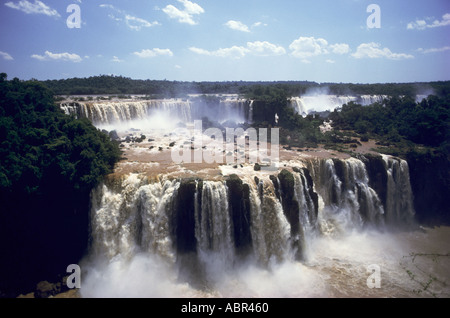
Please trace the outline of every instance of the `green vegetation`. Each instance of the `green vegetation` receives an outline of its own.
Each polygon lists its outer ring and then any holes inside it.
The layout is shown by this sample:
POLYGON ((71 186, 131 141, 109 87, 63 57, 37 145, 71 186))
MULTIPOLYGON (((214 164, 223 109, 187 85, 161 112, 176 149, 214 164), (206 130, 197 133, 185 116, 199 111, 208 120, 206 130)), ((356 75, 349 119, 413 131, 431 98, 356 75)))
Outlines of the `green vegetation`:
POLYGON ((42 81, 55 95, 117 95, 121 96, 133 94, 146 95, 146 98, 183 97, 189 94, 240 94, 246 96, 254 94, 258 96, 265 95, 257 90, 274 89, 283 90, 289 96, 299 96, 314 90, 339 95, 357 94, 399 96, 403 95, 410 96, 433 90, 436 95, 445 94, 448 90, 448 82, 410 83, 361 84, 341 83, 319 83, 307 81, 248 82, 244 81, 212 82, 187 82, 160 80, 136 80, 120 76, 101 75, 87 78, 77 78, 42 81))
POLYGON ((410 97, 393 97, 369 106, 363 106, 353 103, 345 104, 341 109, 337 109, 328 116, 333 120, 333 127, 338 130, 355 132, 366 139, 370 137, 379 140, 381 146, 389 147, 379 149, 388 152, 396 152, 396 155, 403 155, 420 145, 427 147, 433 147, 439 153, 449 153, 450 147, 450 94, 440 97, 432 95, 418 103, 410 97))
POLYGON ((23 82, 15 80, 0 82, 0 189, 3 196, 21 192, 24 195, 41 195, 50 182, 56 182, 59 187, 66 185, 76 192, 83 192, 90 189, 97 184, 100 178, 111 171, 114 164, 120 157, 118 145, 110 141, 108 135, 99 131, 86 119, 76 120, 64 114, 54 105, 51 93, 38 82, 23 82))
POLYGON ((8 82, 6 74, 2 73, 0 79, 0 242, 3 255, 0 267, 0 293, 13 293, 15 288, 27 288, 30 283, 35 285, 34 279, 47 277, 56 273, 63 273, 68 264, 77 262, 87 246, 89 214, 89 196, 91 191, 105 174, 110 173, 121 155, 118 144, 110 140, 109 136, 99 131, 86 119, 77 120, 64 114, 54 102, 52 94, 43 84, 36 81, 23 82, 15 78, 8 82))

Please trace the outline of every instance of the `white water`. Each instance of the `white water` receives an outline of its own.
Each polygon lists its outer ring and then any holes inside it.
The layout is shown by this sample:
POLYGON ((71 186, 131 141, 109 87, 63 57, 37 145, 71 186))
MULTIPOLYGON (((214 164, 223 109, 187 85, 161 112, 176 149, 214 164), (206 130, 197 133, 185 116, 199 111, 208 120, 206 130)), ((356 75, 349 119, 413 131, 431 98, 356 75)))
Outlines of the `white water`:
MULTIPOLYGON (((191 100, 175 99, 169 99, 138 101, 134 100, 130 101, 90 102, 65 102, 60 105, 61 109, 67 114, 88 118, 94 125, 102 127, 113 127, 117 125, 132 124, 137 121, 143 123, 150 121, 156 116, 166 116, 174 125, 178 122, 185 123, 189 123, 196 119, 207 117, 214 121, 223 122, 230 120, 238 123, 251 122, 251 114, 249 114, 249 102, 243 99, 227 97, 217 100, 217 103, 209 104, 205 104, 202 100, 196 99, 191 100)), ((147 128, 154 126, 147 126, 147 128)))
POLYGON ((292 97, 290 100, 291 105, 298 114, 304 116, 308 115, 312 111, 320 112, 325 111, 332 111, 337 108, 349 103, 350 102, 354 102, 360 104, 364 106, 370 105, 376 102, 381 102, 387 96, 373 95, 349 96, 343 95, 315 94, 311 95, 306 95, 298 97, 292 97))
POLYGON ((369 185, 367 173, 362 162, 356 159, 343 160, 345 180, 337 175, 335 164, 332 160, 312 160, 308 162, 315 189, 319 196, 319 210, 316 218, 311 198, 304 189, 309 187, 303 172, 295 173, 295 196, 299 206, 304 259, 296 261, 291 243, 290 225, 276 196, 273 184, 267 175, 259 175, 259 185, 250 174, 242 176, 243 182, 249 186, 252 243, 248 254, 243 259, 235 254, 232 221, 229 214, 228 189, 223 181, 203 181, 200 201, 198 187, 195 193, 195 233, 197 248, 194 254, 178 255, 171 229, 174 210, 174 203, 180 183, 162 179, 156 183, 136 174, 130 174, 122 179, 110 180, 96 189, 92 196, 92 247, 88 257, 82 262, 83 274, 83 285, 80 292, 83 297, 423 297, 450 297, 450 290, 446 283, 449 273, 449 256, 450 242, 447 229, 415 229, 404 231, 390 231, 383 224, 395 224, 399 221, 412 223, 412 212, 407 204, 411 199, 409 183, 404 183, 408 175, 405 163, 385 156, 386 166, 390 174, 388 180, 390 191, 396 195, 386 198, 387 209, 392 216, 387 215, 376 193, 369 185), (366 281, 372 273, 368 268, 375 263, 381 270, 381 288, 369 288, 366 281), (368 203, 363 216, 361 206, 368 203), (335 196, 328 195, 335 190, 335 196))

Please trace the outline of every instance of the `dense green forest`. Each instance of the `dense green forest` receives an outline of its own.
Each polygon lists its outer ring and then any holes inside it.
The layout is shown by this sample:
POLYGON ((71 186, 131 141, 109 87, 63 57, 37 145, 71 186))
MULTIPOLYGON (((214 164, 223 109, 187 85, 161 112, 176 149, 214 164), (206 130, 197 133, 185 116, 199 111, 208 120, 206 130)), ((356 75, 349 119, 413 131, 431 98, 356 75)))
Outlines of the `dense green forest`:
POLYGON ((431 95, 419 102, 409 97, 392 97, 381 102, 368 106, 362 106, 352 102, 335 111, 330 114, 329 119, 333 120, 333 128, 343 130, 352 130, 363 135, 367 135, 387 141, 395 144, 402 141, 408 141, 430 147, 442 148, 442 152, 448 151, 450 146, 450 94, 440 97, 431 95))
POLYGON ((51 277, 57 273, 64 273, 67 265, 77 262, 87 246, 88 216, 89 196, 92 188, 97 185, 102 176, 112 171, 114 165, 121 155, 118 145, 110 140, 109 136, 99 131, 86 119, 77 120, 64 114, 54 102, 52 92, 41 83, 36 81, 7 80, 7 74, 1 73, 0 78, 0 241, 3 260, 0 264, 0 296, 13 294, 18 290, 32 290, 37 282, 44 277, 51 277))
POLYGON ((425 94, 432 91, 437 95, 444 95, 448 93, 449 86, 448 82, 410 83, 357 84, 347 83, 319 83, 307 81, 250 82, 246 81, 211 82, 189 82, 158 80, 137 80, 119 76, 100 75, 87 78, 77 78, 42 81, 55 95, 94 95, 111 94, 115 95, 136 94, 157 97, 182 97, 188 94, 241 94, 247 96, 264 95, 273 88, 283 90, 288 96, 298 96, 314 90, 324 90, 332 94, 343 95, 357 94, 378 95, 387 95, 391 96, 425 94))

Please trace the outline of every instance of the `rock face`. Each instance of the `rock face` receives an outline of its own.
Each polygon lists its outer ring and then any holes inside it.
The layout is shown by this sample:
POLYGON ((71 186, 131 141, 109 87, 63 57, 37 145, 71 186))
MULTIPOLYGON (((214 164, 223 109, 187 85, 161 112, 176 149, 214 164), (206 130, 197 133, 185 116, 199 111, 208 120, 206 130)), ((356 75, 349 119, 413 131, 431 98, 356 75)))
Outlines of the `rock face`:
POLYGON ((439 225, 443 224, 450 225, 450 215, 447 201, 450 196, 450 158, 447 156, 434 156, 427 154, 421 156, 410 154, 407 160, 409 165, 411 186, 414 194, 414 205, 416 212, 417 221, 423 224, 430 225, 439 225))
POLYGON ((279 189, 279 192, 284 213, 290 225, 291 229, 290 233, 292 240, 291 244, 296 251, 296 257, 300 259, 301 247, 301 239, 304 235, 301 233, 300 220, 300 216, 299 205, 294 193, 295 183, 294 176, 289 170, 283 169, 278 175, 279 184, 275 185, 278 182, 273 179, 274 183, 275 187, 279 189))
POLYGON ((60 278, 56 283, 51 283, 47 281, 42 281, 37 284, 34 293, 34 297, 37 298, 47 298, 56 296, 58 294, 63 293, 69 290, 66 283, 67 276, 60 278))
POLYGON ((381 155, 366 154, 365 156, 361 158, 365 163, 368 174, 369 180, 369 184, 375 191, 383 204, 384 209, 386 209, 387 191, 387 182, 388 178, 384 160, 381 155))
POLYGON ((175 202, 174 215, 172 225, 172 232, 175 238, 175 242, 176 248, 179 253, 187 253, 196 251, 197 242, 195 234, 195 195, 197 187, 197 182, 193 179, 189 179, 181 181, 178 191, 175 202))
POLYGON ((233 229, 235 246, 238 251, 243 250, 251 246, 252 241, 250 228, 251 220, 249 192, 250 190, 248 185, 243 183, 241 179, 237 175, 233 174, 225 181, 228 188, 229 206, 230 216, 233 222, 233 229))

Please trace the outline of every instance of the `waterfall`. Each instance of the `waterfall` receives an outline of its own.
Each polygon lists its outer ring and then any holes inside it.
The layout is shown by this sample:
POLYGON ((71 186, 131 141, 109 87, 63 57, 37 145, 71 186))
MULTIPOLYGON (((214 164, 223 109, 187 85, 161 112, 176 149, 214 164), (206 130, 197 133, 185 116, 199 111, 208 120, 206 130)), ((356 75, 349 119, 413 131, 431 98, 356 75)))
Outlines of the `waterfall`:
POLYGON ((308 110, 304 104, 303 99, 300 97, 292 97, 290 100, 290 104, 292 108, 296 111, 296 113, 304 117, 308 114, 308 110))
POLYGON ((286 263, 295 264, 314 262, 315 242, 321 238, 330 238, 369 229, 387 230, 413 224, 414 216, 408 166, 404 160, 384 155, 344 159, 329 159, 311 158, 287 162, 282 171, 245 173, 241 175, 223 176, 222 180, 182 179, 170 179, 162 175, 154 179, 136 173, 108 178, 92 192, 91 225, 91 245, 88 258, 92 260, 103 260, 118 276, 128 265, 157 267, 170 282, 178 281, 199 290, 210 289, 225 285, 239 283, 234 275, 250 264, 267 270, 283 267, 286 263), (151 257, 151 264, 140 262, 151 257))
POLYGON ((132 121, 145 119, 156 113, 161 112, 175 119, 185 122, 190 122, 192 119, 190 102, 177 99, 169 99, 165 100, 135 101, 90 102, 62 103, 60 107, 66 114, 73 115, 79 118, 86 117, 95 125, 109 125, 132 121))
POLYGON ((169 234, 169 219, 171 215, 171 202, 180 184, 174 181, 156 182, 152 183, 136 174, 131 174, 124 179, 113 182, 104 183, 96 188, 92 194, 91 223, 92 239, 92 254, 110 259, 119 256, 129 258, 141 251, 155 254, 173 260, 174 256, 171 246, 171 240, 169 234))
POLYGON ((388 223, 397 226, 407 226, 411 224, 414 215, 413 198, 412 191, 410 183, 408 163, 404 160, 394 159, 386 155, 382 155, 383 160, 384 160, 388 178, 387 187, 386 209, 387 219, 388 223))
POLYGON ((200 119, 205 116, 215 121, 222 122, 230 120, 240 123, 252 121, 252 111, 250 107, 251 102, 245 99, 227 97, 219 99, 214 103, 206 105, 204 101, 197 99, 188 100, 176 99, 169 99, 138 101, 113 101, 91 102, 64 102, 60 104, 60 108, 68 115, 73 115, 78 118, 88 118, 95 126, 101 126, 119 124, 139 120, 146 120, 157 114, 163 114, 172 121, 179 121, 185 123, 191 123, 193 120, 200 119))
POLYGON ((240 228, 249 222, 251 239, 241 244, 251 244, 254 257, 266 263, 271 259, 283 260, 292 256, 292 248, 304 249, 306 244, 326 227, 333 226, 340 232, 368 227, 384 228, 386 223, 393 226, 412 223, 414 214, 407 162, 403 160, 383 155, 387 192, 384 199, 377 193, 369 179, 368 163, 356 158, 342 159, 312 159, 293 167, 291 171, 284 170, 277 176, 261 176, 255 181, 250 176, 236 179, 249 189, 246 198, 241 194, 236 206, 248 201, 250 210, 243 223, 239 219, 244 210, 231 212, 232 193, 225 181, 186 181, 178 180, 151 182, 145 177, 135 174, 131 174, 121 179, 102 183, 92 194, 92 231, 93 253, 111 258, 119 254, 131 255, 139 250, 174 259, 174 253, 186 251, 217 254, 232 263, 235 258, 235 248, 239 246, 237 232, 246 231, 240 228), (299 245, 291 245, 298 240, 299 245), (177 246, 178 242, 184 247, 177 246))
POLYGON ((232 235, 232 225, 228 208, 228 192, 226 186, 221 182, 216 182, 208 181, 203 183, 201 198, 201 205, 197 205, 195 211, 195 234, 198 244, 197 249, 199 253, 203 254, 214 253, 224 261, 232 263, 234 259, 234 247, 232 235))
POLYGON ((388 96, 382 95, 361 95, 357 96, 337 95, 332 95, 318 94, 316 95, 306 95, 298 97, 294 97, 290 98, 290 104, 292 108, 296 111, 296 113, 305 117, 309 112, 314 111, 320 112, 330 110, 328 111, 333 111, 336 107, 341 107, 345 104, 352 102, 358 103, 364 106, 370 105, 376 102, 381 102, 388 96))

